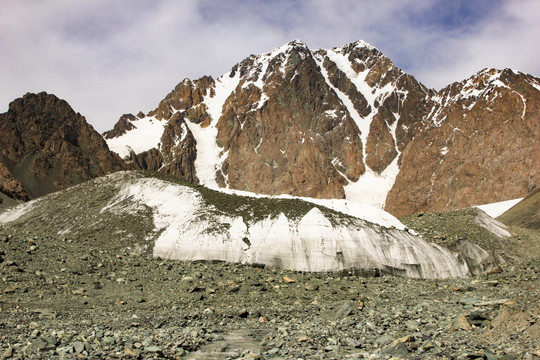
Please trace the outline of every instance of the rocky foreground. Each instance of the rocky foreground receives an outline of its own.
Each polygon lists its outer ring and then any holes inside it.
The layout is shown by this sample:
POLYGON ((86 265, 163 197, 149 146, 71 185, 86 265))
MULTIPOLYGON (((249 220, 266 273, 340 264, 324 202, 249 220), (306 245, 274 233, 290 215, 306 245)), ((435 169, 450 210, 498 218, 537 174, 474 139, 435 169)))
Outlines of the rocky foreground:
POLYGON ((225 263, 188 263, 153 259, 145 252, 131 252, 107 239, 91 240, 66 236, 59 239, 36 234, 27 229, 4 227, 0 229, 0 358, 13 359, 97 359, 101 358, 150 359, 158 358, 181 359, 327 359, 391 358, 445 359, 532 359, 540 357, 540 260, 504 266, 498 271, 472 278, 437 280, 417 280, 386 276, 366 278, 339 274, 311 274, 225 263))

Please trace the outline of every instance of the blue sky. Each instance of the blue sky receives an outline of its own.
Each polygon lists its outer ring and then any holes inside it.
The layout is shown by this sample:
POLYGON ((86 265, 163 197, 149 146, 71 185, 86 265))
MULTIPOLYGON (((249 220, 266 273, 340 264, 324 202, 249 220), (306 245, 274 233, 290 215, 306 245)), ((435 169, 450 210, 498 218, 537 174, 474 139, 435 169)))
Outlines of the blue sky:
POLYGON ((111 128, 122 113, 153 110, 169 91, 184 78, 197 78, 207 74, 217 78, 248 55, 267 52, 295 38, 301 39, 312 49, 329 48, 362 39, 378 48, 398 66, 429 87, 438 89, 455 81, 463 80, 485 67, 512 68, 540 77, 540 22, 536 19, 540 11, 540 0, 478 0, 474 1, 408 0, 272 0, 268 1, 214 0, 146 0, 46 0, 0 0, 0 113, 7 110, 9 102, 27 92, 47 91, 65 99, 100 132, 111 128))

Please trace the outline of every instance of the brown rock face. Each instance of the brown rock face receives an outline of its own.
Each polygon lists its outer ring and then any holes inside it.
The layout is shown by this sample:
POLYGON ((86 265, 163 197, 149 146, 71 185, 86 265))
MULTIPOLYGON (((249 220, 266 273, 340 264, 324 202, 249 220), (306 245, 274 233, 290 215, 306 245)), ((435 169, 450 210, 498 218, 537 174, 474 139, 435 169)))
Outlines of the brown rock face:
MULTIPOLYGON (((344 198, 343 186, 348 182, 339 171, 354 181, 365 171, 362 158, 362 145, 358 135, 358 129, 334 92, 329 89, 310 51, 302 44, 296 43, 280 55, 268 60, 268 69, 277 69, 257 76, 265 77, 262 89, 254 85, 254 80, 247 76, 242 78, 236 90, 227 100, 222 117, 218 120, 218 142, 229 155, 221 170, 227 179, 226 183, 232 188, 270 194, 280 194, 287 193, 302 196, 333 198, 344 198), (265 100, 259 107, 263 95, 265 100)), ((257 64, 253 64, 251 58, 239 64, 239 72, 247 73, 254 68, 260 70, 257 64)))
POLYGON ((537 187, 540 180, 540 157, 534 155, 540 148, 540 92, 533 85, 538 80, 522 74, 515 74, 510 70, 499 72, 495 70, 485 70, 467 81, 453 84, 440 92, 441 103, 434 104, 432 117, 426 119, 426 125, 403 152, 402 166, 386 202, 386 209, 397 216, 405 215, 420 211, 441 211, 521 197, 537 187), (478 95, 468 96, 475 89, 479 91, 478 95), (489 81, 494 76, 497 80, 489 81), (448 99, 458 99, 452 102, 448 99))
MULTIPOLYGON (((212 94, 214 81, 211 77, 204 77, 195 81, 187 79, 178 84, 175 88, 165 99, 161 101, 157 109, 151 112, 147 116, 166 122, 159 144, 155 147, 137 154, 132 151, 127 161, 128 165, 135 169, 158 170, 194 183, 199 183, 195 169, 196 149, 196 141, 194 137, 186 123, 186 116, 193 123, 208 126, 210 118, 206 110, 206 105, 202 102, 206 93, 212 94)), ((142 119, 146 116, 140 112, 136 117, 130 114, 122 116, 113 129, 103 134, 105 139, 110 139, 121 136, 130 130, 136 128, 135 123, 138 119, 142 119)))
MULTIPOLYGON (((365 176, 386 181, 382 197, 389 191, 386 199, 377 199, 378 204, 386 202, 385 209, 398 216, 421 211, 440 211, 520 197, 538 186, 539 180, 540 157, 534 155, 540 147, 540 79, 513 71, 485 70, 465 81, 453 84, 438 92, 428 89, 413 77, 406 74, 375 48, 361 41, 328 50, 311 51, 301 42, 293 41, 262 56, 252 55, 233 67, 229 73, 216 81, 207 76, 195 81, 185 79, 147 116, 166 122, 160 141, 154 148, 131 156, 130 160, 136 168, 160 170, 193 182, 267 194, 285 194, 322 198, 344 198, 347 194, 370 193, 370 189, 346 188, 365 176)), ((106 137, 117 137, 129 130, 135 121, 125 115, 106 137)))
POLYGON ((431 92, 412 77, 402 72, 399 68, 395 67, 389 59, 376 49, 361 42, 355 42, 340 48, 335 48, 331 50, 318 50, 316 55, 323 59, 322 64, 328 75, 328 79, 332 85, 351 101, 354 109, 349 109, 357 112, 360 123, 368 123, 365 146, 365 165, 374 172, 380 174, 386 169, 405 147, 414 135, 421 118, 425 115, 426 110, 419 106, 431 92), (345 60, 350 66, 349 74, 344 73, 336 63, 345 60), (364 80, 357 86, 351 79, 364 75, 364 80), (372 97, 376 95, 374 99, 368 100, 365 97, 372 97))
POLYGON ((204 97, 208 91, 212 92, 211 88, 214 84, 214 80, 210 76, 206 76, 194 81, 186 79, 179 83, 172 92, 167 95, 165 99, 161 101, 157 109, 147 114, 150 116, 154 116, 159 120, 169 120, 176 111, 183 111, 190 110, 190 117, 193 122, 198 123, 204 122, 207 116, 205 106, 202 102, 204 97))
POLYGON ((496 219, 509 226, 515 226, 537 230, 540 230, 540 188, 537 188, 521 201, 496 219))
POLYGON ((0 158, 1 162, 0 173, 2 184, 1 191, 14 198, 24 200, 30 199, 115 171, 121 170, 126 167, 116 154, 110 152, 104 140, 85 120, 80 114, 74 112, 66 102, 46 93, 26 94, 23 98, 17 99, 10 104, 8 112, 0 115, 0 158))
POLYGON ((193 135, 187 126, 184 117, 179 113, 175 113, 168 122, 165 128, 161 141, 161 152, 165 164, 161 171, 197 184, 199 179, 196 176, 195 166, 196 150, 196 142, 193 135))
MULTIPOLYGON (((213 180, 221 186, 269 194, 283 194, 327 198, 345 197, 344 186, 359 179, 368 169, 377 173, 384 171, 411 139, 415 131, 414 123, 419 121, 419 107, 410 104, 424 98, 428 92, 423 86, 397 68, 379 51, 362 43, 354 43, 341 48, 311 52, 302 42, 294 41, 275 51, 259 56, 253 55, 238 64, 221 81, 221 85, 228 78, 237 80, 223 104, 219 118, 211 119, 207 103, 216 95, 218 83, 208 77, 195 81, 183 80, 149 115, 168 122, 160 143, 155 147, 161 155, 160 161, 149 151, 135 155, 140 160, 132 160, 143 168, 149 168, 144 163, 159 164, 160 169, 192 181, 210 182, 196 175, 197 141, 189 128, 197 125, 204 129, 211 125, 217 129, 216 142, 225 156, 215 171, 213 180), (336 55, 346 59, 353 74, 366 76, 366 86, 372 93, 370 102, 362 93, 366 88, 359 88, 336 62, 336 55), (182 143, 171 147, 172 139, 182 138, 182 143), (360 129, 362 121, 368 124, 364 135, 360 129), (404 114, 403 109, 415 109, 409 114, 404 114)), ((126 128, 122 118, 120 128, 126 128)))
POLYGON ((105 139, 108 139, 120 136, 135 128, 131 121, 137 120, 137 117, 131 114, 123 114, 115 125, 113 129, 106 132, 103 135, 105 139))

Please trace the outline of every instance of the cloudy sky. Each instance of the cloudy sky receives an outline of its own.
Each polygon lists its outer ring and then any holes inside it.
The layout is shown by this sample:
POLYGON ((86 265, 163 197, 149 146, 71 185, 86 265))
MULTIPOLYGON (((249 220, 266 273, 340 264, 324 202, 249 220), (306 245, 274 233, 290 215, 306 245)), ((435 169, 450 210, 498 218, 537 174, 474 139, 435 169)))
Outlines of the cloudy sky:
POLYGON ((249 55, 267 52, 294 39, 301 39, 312 49, 329 48, 362 39, 381 50, 398 66, 428 86, 438 89, 454 81, 460 81, 486 67, 514 68, 540 77, 540 20, 540 1, 536 0, 304 0, 192 0, 46 0, 0 0, 0 112, 7 111, 9 102, 27 92, 46 91, 66 100, 100 132, 110 129, 123 113, 153 110, 169 91, 184 78, 196 79, 204 75, 218 77, 249 55))

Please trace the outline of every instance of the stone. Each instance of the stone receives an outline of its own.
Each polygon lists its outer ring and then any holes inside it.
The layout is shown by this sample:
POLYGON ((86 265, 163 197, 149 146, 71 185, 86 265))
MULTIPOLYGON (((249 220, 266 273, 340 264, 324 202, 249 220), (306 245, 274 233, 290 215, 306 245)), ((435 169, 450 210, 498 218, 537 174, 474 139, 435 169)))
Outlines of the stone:
POLYGON ((460 329, 468 331, 472 330, 472 327, 467 317, 468 316, 462 315, 457 319, 457 324, 460 329))
POLYGON ((56 353, 60 356, 67 357, 69 353, 70 354, 71 354, 75 351, 74 350, 73 346, 65 346, 61 347, 57 347, 56 349, 56 353))
POLYGON ((398 343, 393 343, 384 349, 384 353, 389 354, 394 356, 406 358, 409 357, 409 353, 410 353, 405 344, 406 343, 400 342, 396 342, 398 343))
POLYGON ((361 348, 361 343, 357 340, 350 337, 347 337, 345 340, 348 346, 355 348, 361 348))
POLYGON ((392 337, 388 335, 384 335, 376 339, 376 343, 380 344, 381 345, 389 344, 392 339, 392 337))
POLYGON ((148 353, 155 353, 161 356, 163 355, 163 352, 161 348, 157 346, 153 345, 151 345, 144 348, 144 351, 148 353))
POLYGON ((336 312, 335 315, 336 319, 343 319, 347 317, 352 314, 353 314, 354 310, 351 304, 347 302, 346 302, 342 304, 336 312))
POLYGON ((247 309, 243 309, 238 312, 238 317, 243 318, 247 318, 249 315, 249 311, 247 309))
POLYGON ((2 358, 6 358, 5 359, 13 357, 15 352, 13 347, 9 346, 4 352, 2 355, 2 358))
POLYGON ((489 318, 486 313, 478 312, 473 312, 467 316, 467 319, 469 323, 470 324, 477 327, 483 327, 487 326, 490 322, 489 318))
POLYGON ((42 352, 45 352, 51 350, 55 350, 56 348, 55 344, 50 343, 46 341, 46 339, 40 337, 32 342, 30 346, 30 350, 42 352))
POLYGON ((304 289, 308 291, 317 291, 319 289, 319 285, 311 282, 309 282, 305 284, 304 289))
POLYGON ((114 345, 116 341, 114 337, 110 336, 107 336, 103 338, 103 344, 110 346, 110 345, 114 345))
POLYGON ((85 350, 85 346, 83 342, 81 341, 76 341, 71 344, 75 352, 76 353, 78 354, 83 352, 85 350))
POLYGON ((139 356, 139 352, 135 350, 130 347, 125 347, 123 352, 124 352, 125 355, 129 357, 137 357, 139 356))

